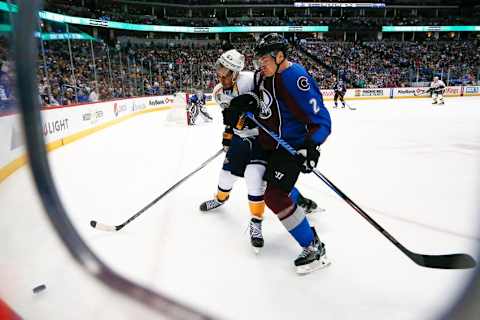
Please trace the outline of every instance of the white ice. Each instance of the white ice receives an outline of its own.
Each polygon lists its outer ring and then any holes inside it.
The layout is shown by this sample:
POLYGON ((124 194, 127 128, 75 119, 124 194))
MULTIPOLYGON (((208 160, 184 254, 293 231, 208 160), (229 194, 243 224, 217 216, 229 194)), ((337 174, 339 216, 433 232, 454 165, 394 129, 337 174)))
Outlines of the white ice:
MULTIPOLYGON (((197 209, 200 203, 211 198, 216 190, 218 174, 223 160, 222 155, 177 188, 121 231, 109 233, 92 229, 89 225, 91 218, 110 225, 123 222, 220 149, 222 128, 219 108, 211 107, 215 122, 187 128, 165 125, 165 111, 141 115, 51 152, 49 156, 57 186, 74 223, 85 240, 106 263, 129 278, 176 299, 224 319, 429 319, 434 319, 448 308, 472 275, 472 271, 427 269, 416 265, 342 200, 313 175, 302 175, 297 185, 303 194, 313 199, 326 211, 308 217, 326 244, 331 266, 305 276, 295 275, 293 261, 301 250, 272 213, 267 209, 264 225, 265 246, 260 255, 253 254, 246 231, 249 215, 245 184, 242 180, 237 181, 228 203, 213 213, 203 214, 197 209)), ((432 106, 428 99, 349 101, 358 110, 332 109, 332 102, 326 101, 332 117, 333 132, 323 147, 318 169, 405 246, 413 252, 431 254, 462 253, 476 254, 479 242, 480 97, 447 98, 445 106, 432 106)), ((8 253, 0 258, 0 266, 18 267, 19 281, 10 280, 7 289, 0 289, 0 295, 25 318, 50 319, 48 315, 36 313, 35 298, 62 308, 62 299, 72 293, 63 291, 69 276, 56 261, 57 254, 42 240, 45 222, 40 214, 30 217, 26 212, 42 212, 30 182, 27 168, 22 168, 0 185, 0 225, 1 251, 8 253), (31 288, 45 282, 49 296, 32 297, 31 288), (44 253, 44 259, 29 261, 25 252, 44 253)), ((96 299, 78 287, 83 299, 96 299)))

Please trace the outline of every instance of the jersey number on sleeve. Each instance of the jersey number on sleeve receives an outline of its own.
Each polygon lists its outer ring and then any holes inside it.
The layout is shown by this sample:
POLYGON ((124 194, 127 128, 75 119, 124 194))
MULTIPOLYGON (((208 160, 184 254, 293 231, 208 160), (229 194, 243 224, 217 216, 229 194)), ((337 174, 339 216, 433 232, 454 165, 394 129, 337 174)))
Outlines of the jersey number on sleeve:
POLYGON ((317 100, 315 98, 311 98, 309 101, 309 102, 312 106, 312 107, 314 114, 317 114, 320 110, 319 106, 318 108, 317 100))

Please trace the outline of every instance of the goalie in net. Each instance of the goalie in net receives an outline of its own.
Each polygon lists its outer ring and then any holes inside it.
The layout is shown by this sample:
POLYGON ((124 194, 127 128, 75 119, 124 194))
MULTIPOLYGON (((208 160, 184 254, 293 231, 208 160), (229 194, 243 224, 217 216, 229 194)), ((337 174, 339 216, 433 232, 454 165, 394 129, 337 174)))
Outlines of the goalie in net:
POLYGON ((205 95, 201 89, 197 89, 188 99, 187 116, 189 125, 195 125, 198 116, 201 115, 204 121, 205 122, 209 122, 213 120, 210 114, 207 112, 205 104, 206 104, 206 99, 205 95))

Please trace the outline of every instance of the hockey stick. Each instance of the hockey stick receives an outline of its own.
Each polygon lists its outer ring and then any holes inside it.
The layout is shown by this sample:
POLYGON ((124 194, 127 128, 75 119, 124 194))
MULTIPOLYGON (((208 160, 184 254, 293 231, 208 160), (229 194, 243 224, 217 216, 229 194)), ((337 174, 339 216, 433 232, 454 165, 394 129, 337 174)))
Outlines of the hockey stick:
POLYGON ((203 168, 210 162, 213 160, 223 152, 223 148, 218 151, 212 156, 204 162, 196 169, 177 182, 167 190, 148 204, 123 223, 119 225, 115 226, 103 224, 93 220, 90 221, 90 225, 94 228, 99 230, 108 231, 118 231, 124 227, 139 216, 175 188, 190 177, 203 168))
POLYGON ((357 108, 352 107, 347 103, 345 101, 345 105, 351 110, 357 110, 357 108))
POLYGON ((414 93, 414 96, 421 96, 429 94, 431 92, 428 90, 420 89, 416 89, 414 93))
MULTIPOLYGON (((406 255, 418 265, 425 267, 443 269, 464 269, 476 267, 476 262, 470 255, 466 254, 427 255, 415 253, 409 250, 400 243, 381 226, 376 222, 363 210, 338 188, 318 170, 314 168, 313 173, 318 177, 330 188, 372 225, 406 255)), ((282 146, 286 150, 292 155, 298 155, 299 153, 275 133, 269 130, 255 119, 252 113, 247 113, 248 117, 282 146)))

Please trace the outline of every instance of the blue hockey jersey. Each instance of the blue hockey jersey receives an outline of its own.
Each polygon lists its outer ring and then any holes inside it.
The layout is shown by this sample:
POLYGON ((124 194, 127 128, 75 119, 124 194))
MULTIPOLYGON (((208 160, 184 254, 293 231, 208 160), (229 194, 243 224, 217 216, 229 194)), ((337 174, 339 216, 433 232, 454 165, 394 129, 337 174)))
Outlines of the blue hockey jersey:
POLYGON ((192 94, 191 96, 190 94, 189 100, 190 104, 200 104, 204 105, 206 100, 205 97, 205 95, 201 94, 203 95, 192 94))
MULTIPOLYGON (((278 134, 282 138, 295 148, 304 148, 306 137, 318 145, 322 144, 327 138, 331 131, 331 119, 328 110, 325 108, 322 95, 315 81, 301 65, 294 63, 282 72, 270 77, 264 78, 258 87, 260 96, 263 103, 260 111, 259 118, 260 122, 278 134)), ((265 133, 261 131, 260 140, 266 149, 278 148, 278 144, 270 137, 265 133)))

